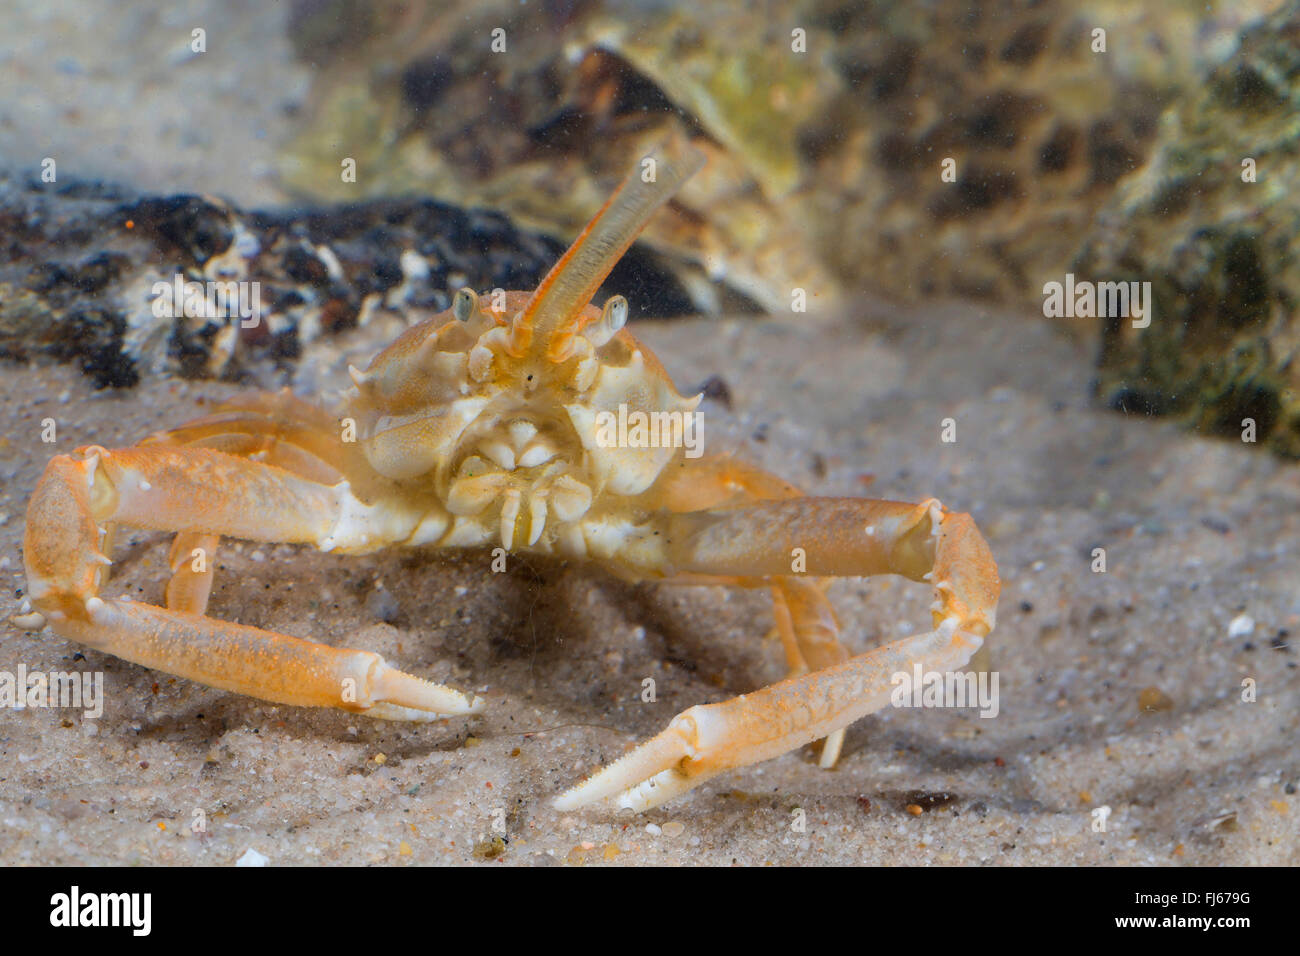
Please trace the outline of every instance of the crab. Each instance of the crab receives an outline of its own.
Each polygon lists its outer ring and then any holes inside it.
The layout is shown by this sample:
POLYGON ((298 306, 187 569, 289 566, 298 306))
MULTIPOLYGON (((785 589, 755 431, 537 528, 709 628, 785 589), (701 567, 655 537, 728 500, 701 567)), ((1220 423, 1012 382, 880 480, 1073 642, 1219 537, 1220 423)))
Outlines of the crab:
POLYGON ((692 456, 682 442, 648 442, 634 430, 611 441, 611 415, 696 414, 700 398, 680 395, 657 358, 627 330, 628 302, 614 295, 598 309, 589 301, 649 218, 704 162, 690 143, 670 141, 638 165, 535 290, 483 295, 461 288, 448 311, 411 326, 353 377, 337 415, 286 392, 251 394, 206 417, 118 450, 90 445, 51 459, 30 501, 24 542, 28 602, 17 621, 141 665, 219 688, 282 704, 336 708, 386 720, 425 721, 482 712, 483 699, 406 673, 370 651, 333 646, 206 616, 220 538, 308 544, 330 553, 361 554, 396 545, 529 552, 597 563, 626 579, 768 588, 789 669, 788 679, 723 702, 693 706, 674 717, 663 731, 553 801, 563 811, 611 799, 640 812, 682 794, 720 773, 760 762, 822 739, 821 767, 837 763, 846 726, 890 703, 892 675, 913 669, 954 671, 966 666, 993 627, 1000 584, 991 552, 969 515, 947 511, 934 497, 918 503, 806 496, 788 482, 729 456, 692 456), (825 592, 831 577, 896 574, 934 587, 933 628, 851 657, 825 592), (164 607, 102 594, 119 524, 174 533, 164 607))

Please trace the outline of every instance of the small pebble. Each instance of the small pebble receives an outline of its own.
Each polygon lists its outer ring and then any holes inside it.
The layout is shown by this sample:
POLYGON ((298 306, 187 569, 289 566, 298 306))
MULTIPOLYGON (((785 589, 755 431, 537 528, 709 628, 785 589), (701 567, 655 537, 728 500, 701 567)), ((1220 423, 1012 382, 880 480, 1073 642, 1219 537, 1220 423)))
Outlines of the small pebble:
POLYGON ((657 825, 653 823, 648 823, 645 827, 646 832, 653 836, 658 836, 662 834, 662 829, 657 825))
POLYGON ((1138 697, 1139 709, 1145 712, 1153 712, 1168 711, 1174 708, 1174 701, 1157 687, 1149 686, 1140 691, 1138 697))
POLYGON ((1243 637, 1249 635, 1253 632, 1255 625, 1254 619, 1244 613, 1234 618, 1229 624, 1228 633, 1229 638, 1243 637))
POLYGON ((678 821, 669 821, 662 826, 662 831, 665 836, 674 837, 681 835, 685 829, 685 825, 678 821))
POLYGON ((268 858, 252 848, 249 848, 241 858, 234 864, 238 867, 265 867, 269 861, 268 858))

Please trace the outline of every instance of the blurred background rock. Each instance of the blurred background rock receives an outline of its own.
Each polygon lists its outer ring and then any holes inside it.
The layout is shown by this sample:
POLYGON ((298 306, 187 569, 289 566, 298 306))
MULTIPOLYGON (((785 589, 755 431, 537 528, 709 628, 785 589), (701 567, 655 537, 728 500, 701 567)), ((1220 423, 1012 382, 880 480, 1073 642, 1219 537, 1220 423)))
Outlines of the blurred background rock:
MULTIPOLYGON (((1096 281, 1132 279, 1155 283, 1157 322, 1142 334, 1082 317, 1061 322, 1071 335, 1106 335, 1098 395, 1121 410, 1179 414, 1208 431, 1231 432, 1246 412, 1258 420, 1261 442, 1300 455, 1292 258, 1294 95, 1294 33, 1300 10, 1296 1, 1130 3, 1119 0, 1012 0, 1006 3, 812 0, 681 4, 642 0, 547 0, 539 3, 300 0, 273 7, 245 0, 103 5, 77 0, 10 4, 0 57, 0 162, 36 175, 43 157, 57 156, 61 177, 108 179, 157 193, 184 191, 222 196, 241 207, 412 195, 499 211, 517 225, 566 243, 612 191, 634 157, 673 130, 692 135, 713 160, 648 228, 642 240, 654 275, 672 274, 682 295, 650 307, 651 315, 686 305, 708 313, 789 312, 801 288, 812 316, 844 307, 863 291, 898 301, 950 297, 1042 310, 1043 285, 1073 270, 1096 281), (1259 183, 1241 183, 1241 157, 1260 160, 1259 183), (189 49, 196 26, 208 33, 205 54, 189 49), (339 175, 344 159, 356 160, 356 182, 339 175), (955 182, 940 177, 946 159, 954 160, 955 182)), ((654 293, 630 289, 634 308, 654 293)))

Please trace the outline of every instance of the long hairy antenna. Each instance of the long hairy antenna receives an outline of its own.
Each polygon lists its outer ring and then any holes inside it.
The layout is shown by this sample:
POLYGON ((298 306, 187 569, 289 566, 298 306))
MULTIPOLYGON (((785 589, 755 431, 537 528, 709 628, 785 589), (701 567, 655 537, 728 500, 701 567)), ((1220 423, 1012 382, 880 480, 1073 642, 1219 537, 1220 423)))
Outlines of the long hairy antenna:
POLYGON ((705 155, 679 136, 657 147, 637 165, 542 281, 521 313, 514 320, 511 331, 512 351, 522 354, 536 343, 542 349, 556 331, 564 327, 583 309, 656 210, 672 196, 686 180, 704 165, 705 155))

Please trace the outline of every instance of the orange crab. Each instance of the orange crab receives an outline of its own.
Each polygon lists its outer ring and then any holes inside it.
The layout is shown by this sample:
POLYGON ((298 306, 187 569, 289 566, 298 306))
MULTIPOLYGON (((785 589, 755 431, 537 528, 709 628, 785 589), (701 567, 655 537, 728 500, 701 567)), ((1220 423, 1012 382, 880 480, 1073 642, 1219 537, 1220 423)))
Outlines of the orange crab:
POLYGON ((946 512, 935 498, 916 503, 805 496, 782 479, 727 458, 694 457, 681 441, 652 442, 608 428, 616 416, 694 416, 698 401, 679 394, 657 359, 626 329, 627 301, 615 295, 599 310, 588 302, 648 219, 704 161, 694 147, 674 142, 636 168, 535 291, 484 297, 462 288, 449 311, 410 328, 358 373, 338 418, 287 394, 252 396, 218 413, 120 450, 89 445, 51 460, 30 502, 24 542, 29 605, 18 620, 148 667, 273 702, 338 708, 389 720, 427 720, 481 712, 483 700, 399 670, 372 652, 331 646, 205 616, 220 537, 312 544, 324 551, 359 554, 394 545, 526 551, 597 562, 627 578, 769 587, 791 674, 786 680, 725 702, 690 707, 659 734, 554 801, 563 810, 615 796, 639 811, 679 795, 719 772, 756 763, 825 737, 821 765, 835 764, 845 726, 889 703, 892 675, 918 664, 930 671, 964 667, 993 627, 1000 582, 994 560, 969 515, 946 512), (894 573, 934 586, 933 628, 850 658, 823 589, 827 576, 860 576, 894 573), (175 532, 165 607, 100 595, 117 524, 175 532))

